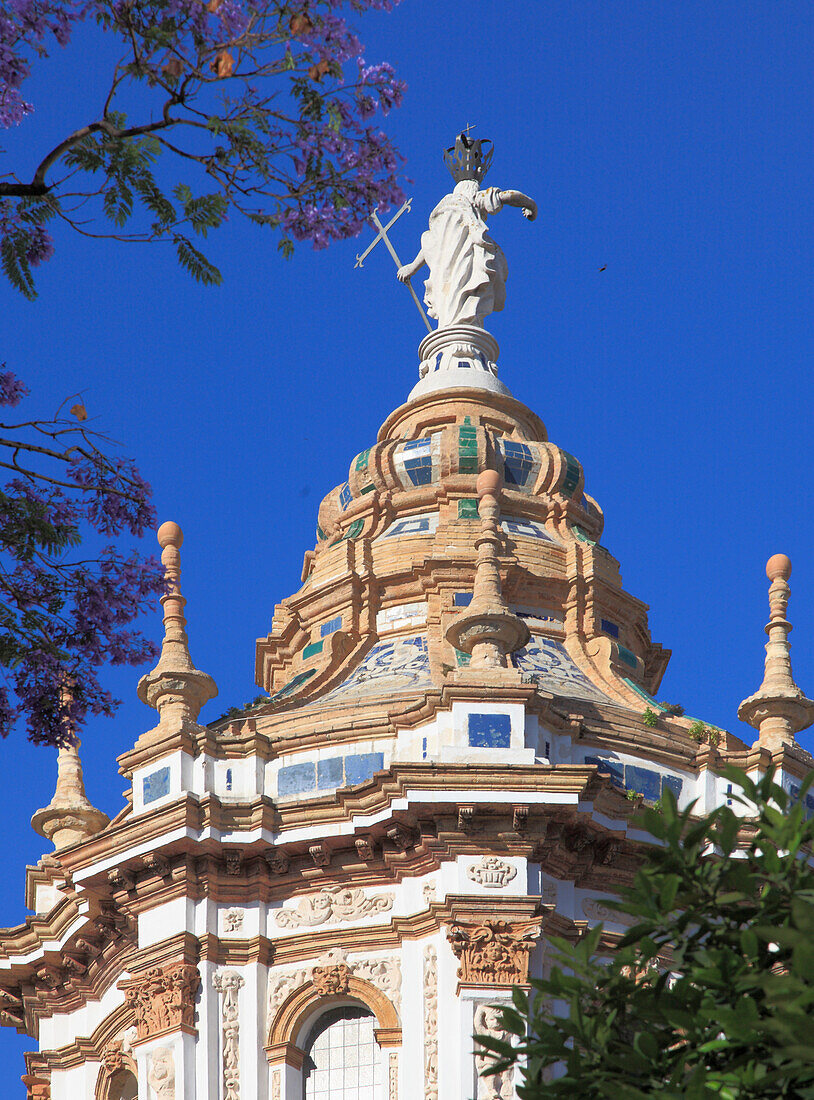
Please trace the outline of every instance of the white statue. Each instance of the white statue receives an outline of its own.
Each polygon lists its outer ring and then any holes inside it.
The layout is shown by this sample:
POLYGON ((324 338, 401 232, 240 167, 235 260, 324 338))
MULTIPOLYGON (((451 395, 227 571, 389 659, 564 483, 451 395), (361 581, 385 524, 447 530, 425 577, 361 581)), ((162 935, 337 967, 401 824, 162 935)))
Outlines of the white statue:
MULTIPOLYGON (((475 1066, 477 1075, 477 1100, 509 1100, 512 1094, 512 1072, 511 1068, 496 1074, 490 1074, 484 1077, 480 1075, 488 1070, 494 1065, 494 1056, 480 1047, 475 1054, 475 1066)), ((500 1009, 493 1005, 480 1005, 476 1010, 474 1020, 474 1035, 487 1035, 505 1042, 511 1038, 510 1033, 503 1028, 500 1009)))
POLYGON ((507 265, 503 252, 487 231, 486 218, 506 205, 521 207, 524 217, 534 221, 537 211, 535 202, 521 192, 495 188, 479 189, 479 184, 489 167, 492 149, 483 155, 483 144, 492 144, 460 134, 453 148, 446 151, 445 160, 456 182, 453 191, 442 199, 431 213, 428 230, 422 234, 420 251, 412 262, 398 269, 397 278, 405 283, 426 263, 429 268, 429 276, 425 284, 425 301, 429 315, 437 320, 439 329, 460 324, 482 327, 485 316, 504 308, 507 265))

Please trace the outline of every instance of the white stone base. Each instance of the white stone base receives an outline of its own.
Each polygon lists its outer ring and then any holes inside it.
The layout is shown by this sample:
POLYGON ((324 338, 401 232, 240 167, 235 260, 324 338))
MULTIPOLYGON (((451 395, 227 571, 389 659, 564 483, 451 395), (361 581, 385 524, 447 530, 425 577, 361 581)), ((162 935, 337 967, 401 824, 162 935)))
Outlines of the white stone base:
POLYGON ((419 345, 420 366, 419 370, 420 380, 412 390, 408 401, 426 394, 452 388, 473 388, 510 396, 508 388, 498 380, 496 363, 499 353, 499 346, 492 336, 483 329, 468 325, 457 325, 433 331, 419 345))

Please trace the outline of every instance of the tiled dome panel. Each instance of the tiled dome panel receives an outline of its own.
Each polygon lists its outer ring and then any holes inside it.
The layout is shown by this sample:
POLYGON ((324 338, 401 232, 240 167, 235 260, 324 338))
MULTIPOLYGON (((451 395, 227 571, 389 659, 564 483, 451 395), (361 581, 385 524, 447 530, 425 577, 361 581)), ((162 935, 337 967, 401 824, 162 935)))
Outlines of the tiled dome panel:
POLYGON ((436 532, 439 521, 439 515, 437 511, 433 511, 395 519, 375 541, 379 542, 390 539, 409 536, 432 535, 436 532))
POLYGON ((407 693, 418 693, 432 687, 426 634, 376 643, 343 683, 322 697, 319 705, 340 705, 370 698, 407 693))
POLYGON ((534 675, 543 689, 562 696, 608 703, 613 701, 597 688, 579 668, 569 655, 561 642, 550 639, 536 637, 524 647, 512 655, 513 664, 524 673, 534 675))
POLYGON ((503 473, 504 483, 507 488, 532 493, 541 465, 539 450, 534 445, 512 439, 496 438, 496 446, 503 463, 503 473))
POLYGON ((393 453, 393 463, 397 479, 402 488, 409 489, 437 482, 440 476, 440 447, 441 433, 436 433, 430 436, 423 437, 397 445, 393 453))

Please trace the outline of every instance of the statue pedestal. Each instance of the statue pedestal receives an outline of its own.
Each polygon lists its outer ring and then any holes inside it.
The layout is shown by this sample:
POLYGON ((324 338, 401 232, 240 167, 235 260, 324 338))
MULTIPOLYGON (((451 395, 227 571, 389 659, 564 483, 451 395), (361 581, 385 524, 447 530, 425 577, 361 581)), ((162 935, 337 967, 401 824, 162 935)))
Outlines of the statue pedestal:
POLYGON ((410 393, 408 401, 429 393, 456 387, 477 388, 500 394, 511 396, 507 387, 498 380, 496 363, 499 353, 499 347, 495 339, 484 329, 475 326, 460 324, 439 329, 426 336, 419 346, 419 357, 421 361, 419 370, 420 380, 410 393))

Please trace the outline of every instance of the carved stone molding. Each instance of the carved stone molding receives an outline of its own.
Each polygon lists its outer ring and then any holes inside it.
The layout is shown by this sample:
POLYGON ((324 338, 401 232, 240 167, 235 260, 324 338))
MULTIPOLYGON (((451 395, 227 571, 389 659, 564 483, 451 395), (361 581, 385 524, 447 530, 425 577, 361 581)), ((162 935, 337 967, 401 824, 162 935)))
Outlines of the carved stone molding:
POLYGON ((125 1003, 134 1009, 139 1042, 176 1029, 194 1030, 195 1006, 195 997, 200 987, 200 976, 196 967, 190 964, 173 964, 162 967, 152 967, 142 978, 128 979, 119 986, 125 990, 125 1003))
POLYGON ((610 921, 627 926, 631 926, 636 923, 636 918, 624 913, 618 912, 608 907, 602 899, 584 898, 582 902, 582 909, 584 914, 591 919, 604 922, 610 921))
POLYGON ((31 1074, 27 1074, 22 1077, 23 1082, 27 1088, 27 1096, 28 1100, 51 1100, 51 1092, 50 1081, 46 1078, 31 1074))
POLYGON ((154 1092, 156 1100, 175 1100, 176 1089, 175 1084, 175 1063, 172 1049, 168 1047, 158 1047, 151 1051, 148 1057, 148 1069, 147 1080, 154 1092))
POLYGON ((233 908, 224 913, 224 931, 230 933, 235 933, 241 931, 244 918, 244 910, 237 908, 233 908))
POLYGON ((438 1100, 438 992, 437 953, 434 945, 425 945, 423 956, 423 986, 425 1023, 424 1028, 424 1100, 438 1100))
POLYGON ((225 863, 226 874, 232 876, 239 876, 242 870, 243 856, 243 849, 234 849, 224 848, 223 852, 225 863))
POLYGON ((389 1056, 389 1071, 388 1075, 389 1091, 389 1100, 398 1100, 398 1054, 392 1051, 389 1056))
POLYGON ((314 864, 319 867, 327 867, 330 863, 330 852, 326 845, 322 843, 318 843, 309 847, 309 854, 314 864))
POLYGON ((306 926, 311 927, 330 922, 335 922, 355 919, 391 910, 393 906, 394 894, 379 894, 368 897, 361 888, 337 887, 327 887, 318 894, 300 899, 296 908, 279 910, 276 915, 277 925, 289 928, 306 926))
POLYGON ((386 835, 394 845, 399 852, 406 852, 414 843, 414 837, 410 830, 400 825, 396 825, 386 830, 386 835))
POLYGON ((272 1072, 271 1089, 271 1100, 281 1100, 281 1071, 277 1069, 272 1072))
POLYGON ((460 961, 458 976, 463 984, 503 985, 525 984, 528 978, 529 957, 540 931, 539 923, 514 924, 503 920, 486 920, 477 925, 452 925, 448 931, 448 938, 454 953, 460 961))
POLYGON ((379 990, 384 994, 397 1014, 400 1009, 401 987, 401 971, 399 958, 392 956, 376 956, 349 960, 346 952, 340 949, 332 949, 319 958, 315 965, 278 974, 272 973, 269 978, 268 1015, 270 1020, 274 1019, 282 1006, 294 992, 311 984, 317 997, 347 992, 352 986, 352 979, 357 979, 379 990))
POLYGON ((166 857, 158 853, 150 852, 142 856, 142 863, 147 871, 149 871, 163 878, 170 874, 171 868, 169 861, 166 857))
MULTIPOLYGON (((476 1100, 510 1100, 513 1095, 513 1087, 512 1080, 513 1072, 511 1068, 500 1073, 482 1077, 481 1074, 493 1064, 493 1057, 481 1048, 476 1048, 474 1057, 477 1086, 476 1100)), ((475 1035, 486 1035, 506 1042, 511 1034, 502 1027, 500 1010, 492 1005, 482 1004, 475 1008, 473 1030, 475 1035)))
POLYGON ((222 1100, 240 1100, 239 1016, 239 990, 245 983, 244 978, 237 971, 230 970, 217 973, 213 976, 213 987, 221 994, 222 1002, 221 1006, 223 1046, 222 1051, 224 1091, 222 1100))
POLYGON ((357 853, 360 859, 365 862, 372 862, 375 858, 375 846, 372 838, 365 837, 355 839, 354 843, 357 853))
POLYGON ((486 888, 493 889, 502 889, 512 880, 516 877, 517 871, 515 867, 496 856, 483 856, 479 864, 470 865, 466 871, 467 876, 473 881, 486 888))
POLYGON ((343 963, 330 966, 315 966, 312 970, 311 980, 317 993, 322 996, 328 995, 343 994, 348 992, 350 976, 350 971, 347 965, 343 963))
POLYGON ((273 874, 278 875, 284 875, 289 871, 290 861, 288 855, 282 849, 273 849, 266 853, 265 857, 268 865, 273 874))

